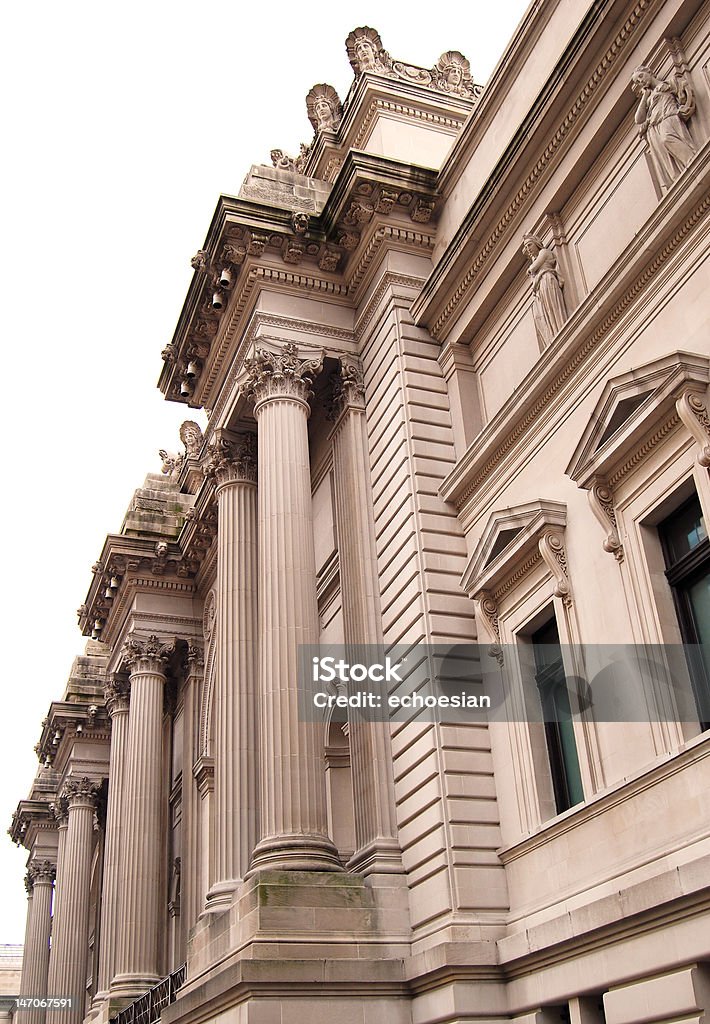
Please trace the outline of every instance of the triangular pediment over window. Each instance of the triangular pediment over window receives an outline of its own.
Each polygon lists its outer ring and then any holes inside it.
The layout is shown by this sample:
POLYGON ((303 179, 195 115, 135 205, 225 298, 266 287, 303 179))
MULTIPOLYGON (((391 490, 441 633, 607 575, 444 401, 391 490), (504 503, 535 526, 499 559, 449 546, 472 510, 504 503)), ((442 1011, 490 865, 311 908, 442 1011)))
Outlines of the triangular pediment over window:
POLYGON ((493 589, 513 574, 538 547, 540 536, 550 528, 564 530, 566 523, 566 505, 558 502, 539 499, 534 501, 493 512, 470 558, 462 578, 462 587, 472 596, 493 589))
POLYGON ((610 475, 619 464, 635 450, 639 450, 647 438, 673 415, 676 401, 684 389, 689 386, 704 390, 710 380, 710 359, 700 354, 677 351, 610 379, 598 400, 566 472, 580 487, 588 487, 594 478, 610 475))

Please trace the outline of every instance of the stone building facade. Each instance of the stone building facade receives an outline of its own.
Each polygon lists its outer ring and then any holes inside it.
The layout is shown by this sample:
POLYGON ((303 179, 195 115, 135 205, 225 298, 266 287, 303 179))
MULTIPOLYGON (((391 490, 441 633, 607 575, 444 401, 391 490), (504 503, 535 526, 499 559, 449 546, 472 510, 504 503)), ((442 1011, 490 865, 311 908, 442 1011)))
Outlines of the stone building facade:
POLYGON ((710 1010, 710 740, 702 670, 694 675, 698 710, 681 717, 661 672, 643 683, 648 720, 607 723, 574 699, 557 731, 526 721, 305 722, 299 712, 296 679, 300 644, 487 644, 515 693, 524 663, 544 643, 572 677, 584 668, 567 662, 583 644, 665 645, 710 640, 709 333, 710 9, 696 0, 547 0, 532 4, 485 89, 475 84, 463 54, 452 50, 426 69, 392 58, 373 28, 356 28, 345 41, 354 79, 344 100, 326 83, 307 93, 313 140, 294 158, 275 148, 271 166, 253 166, 238 196, 220 197, 159 379, 165 397, 208 412, 207 430, 188 419, 181 432, 182 449, 136 491, 119 534, 108 535, 78 619, 88 644, 41 729, 38 778, 13 819, 11 835, 28 849, 28 924, 22 990, 74 997, 73 1010, 24 1011, 32 1024, 161 1018, 167 1024, 320 1022, 580 1024, 707 1021, 710 1010))

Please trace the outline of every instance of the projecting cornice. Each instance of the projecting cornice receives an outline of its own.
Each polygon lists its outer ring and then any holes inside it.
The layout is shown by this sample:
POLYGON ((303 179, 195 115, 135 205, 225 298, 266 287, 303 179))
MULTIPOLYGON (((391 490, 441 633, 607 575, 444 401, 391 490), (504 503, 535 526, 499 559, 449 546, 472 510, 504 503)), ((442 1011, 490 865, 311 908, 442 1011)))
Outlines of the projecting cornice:
POLYGON ((53 702, 43 723, 41 736, 35 750, 41 762, 56 769, 64 765, 71 755, 75 743, 87 739, 108 742, 110 731, 109 721, 104 704, 104 679, 96 682, 95 692, 86 694, 84 703, 63 701, 53 702))
MULTIPOLYGON (((350 151, 322 208, 312 213, 284 209, 278 189, 260 204, 237 197, 221 196, 204 246, 195 262, 195 273, 173 340, 163 353, 165 364, 158 385, 168 399, 211 407, 217 396, 244 320, 251 313, 261 288, 302 294, 311 292, 348 305, 364 282, 381 249, 389 244, 411 251, 431 252, 438 209, 435 171, 359 152, 350 151)), ((274 185, 288 185, 287 179, 309 180, 291 172, 266 169, 274 185)))

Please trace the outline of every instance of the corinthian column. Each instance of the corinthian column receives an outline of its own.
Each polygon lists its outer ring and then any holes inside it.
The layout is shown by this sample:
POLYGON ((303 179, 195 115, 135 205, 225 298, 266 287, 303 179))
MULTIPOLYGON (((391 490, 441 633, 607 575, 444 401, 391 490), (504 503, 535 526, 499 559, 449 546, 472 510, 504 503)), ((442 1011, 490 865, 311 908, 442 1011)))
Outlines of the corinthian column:
POLYGON ((52 912, 51 947, 49 963, 47 995, 62 994, 61 987, 58 977, 58 969, 60 965, 60 958, 63 947, 61 936, 62 919, 61 908, 63 900, 64 890, 61 880, 63 876, 64 855, 68 825, 68 802, 65 796, 60 796, 52 806, 52 810, 57 824, 58 841, 56 879, 52 912))
POLYGON ((300 359, 295 345, 288 344, 277 354, 261 350, 247 364, 246 394, 254 399, 254 413, 258 423, 259 589, 259 666, 261 741, 261 838, 253 855, 253 869, 340 870, 337 853, 328 835, 322 739, 318 725, 299 721, 297 683, 299 645, 318 642, 318 622, 307 422, 310 411, 308 400, 312 378, 321 370, 322 358, 300 359))
POLYGON ((61 891, 61 919, 59 935, 55 938, 52 954, 54 960, 53 981, 55 988, 49 995, 72 997, 72 1010, 48 1010, 47 1024, 80 1024, 85 1014, 87 961, 88 955, 90 876, 93 844, 93 825, 98 786, 86 777, 80 779, 70 778, 63 790, 68 806, 68 823, 57 886, 61 891))
MULTIPOLYGON (((335 380, 333 412, 336 421, 332 436, 334 459, 334 486, 345 643, 351 648, 361 645, 382 645, 382 639, 374 525, 372 510, 362 370, 355 363, 341 360, 341 373, 335 380)), ((389 723, 364 721, 356 712, 349 714, 349 740, 352 766, 356 849, 348 867, 363 874, 403 872, 396 822, 389 723)), ((367 657, 351 650, 351 661, 368 661, 367 657)))
POLYGON ((213 708, 215 821, 215 880, 207 896, 207 910, 226 909, 238 883, 246 874, 256 842, 257 730, 255 695, 257 663, 256 654, 257 622, 257 522, 256 453, 253 435, 244 435, 235 440, 222 437, 210 449, 209 473, 215 477, 218 503, 217 619, 216 684, 213 708))
MULTIPOLYGON (((47 995, 48 972, 50 949, 49 944, 51 926, 51 911, 52 889, 55 876, 55 865, 49 860, 32 861, 28 869, 28 881, 32 888, 25 948, 23 957, 22 988, 21 994, 36 997, 43 997, 47 995)), ((44 1024, 46 1011, 42 1009, 33 1009, 23 1012, 20 1020, 28 1024, 44 1024)))
POLYGON ((123 821, 119 895, 120 923, 115 977, 111 985, 111 993, 120 996, 137 996, 159 981, 158 953, 161 838, 162 780, 162 729, 165 664, 172 645, 161 644, 155 635, 145 640, 130 638, 126 645, 125 660, 130 669, 130 704, 122 808, 123 821))
POLYGON ((94 1002, 99 1002, 106 998, 115 972, 117 939, 122 927, 119 903, 123 818, 123 794, 128 735, 129 689, 127 681, 116 678, 105 686, 105 702, 111 721, 111 730, 108 797, 105 836, 98 978, 97 991, 94 1002))

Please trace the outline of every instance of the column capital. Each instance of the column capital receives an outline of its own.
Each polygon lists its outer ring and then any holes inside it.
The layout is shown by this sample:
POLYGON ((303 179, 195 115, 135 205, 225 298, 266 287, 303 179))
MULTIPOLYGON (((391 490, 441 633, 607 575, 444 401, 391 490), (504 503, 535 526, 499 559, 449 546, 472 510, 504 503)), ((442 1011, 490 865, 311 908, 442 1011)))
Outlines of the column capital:
POLYGON ((217 491, 229 484, 242 482, 247 483, 257 483, 257 465, 256 440, 254 434, 244 433, 233 438, 221 437, 207 447, 207 462, 204 469, 205 475, 215 479, 217 491))
POLYGON ((175 641, 162 642, 155 634, 145 637, 132 634, 127 638, 123 651, 123 659, 130 669, 131 676, 141 672, 149 672, 165 676, 165 665, 174 649, 175 641))
POLYGON ((106 707, 110 717, 112 719, 118 714, 128 712, 130 700, 130 684, 128 680, 119 676, 115 676, 104 685, 104 695, 106 707))
POLYGON ((308 400, 312 394, 311 387, 313 379, 322 369, 323 361, 323 350, 310 350, 303 358, 299 354, 299 347, 290 341, 277 351, 261 348, 257 348, 253 357, 245 360, 246 376, 242 384, 242 393, 255 402, 255 414, 258 415, 259 408, 269 400, 288 399, 299 402, 308 407, 308 400))
POLYGON ((332 386, 331 403, 327 418, 332 421, 337 421, 346 409, 352 408, 362 411, 365 407, 365 389, 363 372, 359 361, 354 357, 347 356, 341 357, 339 370, 332 378, 332 386))
POLYGON ((37 861, 32 861, 28 868, 27 877, 30 881, 32 886, 39 884, 51 884, 54 880, 56 876, 56 865, 48 859, 37 861))
POLYGON ((28 897, 31 897, 33 893, 34 880, 28 869, 25 875, 23 880, 28 897))
POLYGON ((68 821, 68 801, 66 796, 59 796, 56 801, 50 805, 50 809, 59 829, 66 828, 68 821))
POLYGON ((193 674, 202 672, 204 668, 204 648, 203 644, 190 640, 187 645, 187 661, 189 672, 193 674))
POLYGON ((87 805, 94 809, 98 798, 99 784, 85 776, 80 778, 72 778, 68 779, 63 788, 63 794, 66 798, 70 809, 76 806, 87 805))

